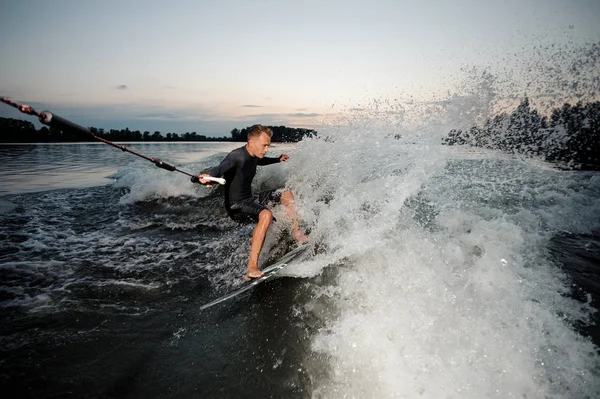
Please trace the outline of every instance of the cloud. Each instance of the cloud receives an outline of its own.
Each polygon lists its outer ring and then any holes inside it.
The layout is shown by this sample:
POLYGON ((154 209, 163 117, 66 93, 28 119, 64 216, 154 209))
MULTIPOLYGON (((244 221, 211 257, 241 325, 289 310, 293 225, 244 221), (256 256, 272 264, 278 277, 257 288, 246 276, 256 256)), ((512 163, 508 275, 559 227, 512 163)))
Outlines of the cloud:
POLYGON ((175 113, 157 112, 150 112, 152 113, 148 113, 140 114, 139 116, 140 118, 159 119, 181 119, 185 118, 184 116, 173 114, 175 113))
POLYGON ((321 114, 315 113, 295 113, 291 114, 287 114, 287 116, 296 117, 308 117, 306 118, 322 116, 321 114))
POLYGON ((246 105, 242 105, 239 107, 254 108, 261 108, 262 106, 250 104, 246 105))
POLYGON ((261 114, 248 114, 243 117, 250 118, 255 118, 255 119, 259 118, 271 120, 286 120, 290 117, 310 118, 322 116, 322 114, 316 113, 265 113, 261 114))
POLYGON ((279 118, 287 116, 289 114, 275 113, 263 113, 261 114, 250 114, 244 115, 244 117, 257 118, 279 118))
POLYGON ((279 118, 283 116, 285 114, 269 113, 265 113, 261 114, 248 114, 243 116, 242 118, 255 118, 253 119, 259 118, 268 119, 279 118))
POLYGON ((272 125, 279 126, 283 125, 293 127, 298 127, 314 128, 319 127, 311 124, 312 120, 309 118, 314 118, 323 115, 315 113, 310 114, 306 113, 298 113, 294 114, 286 113, 263 113, 259 114, 248 114, 241 117, 237 118, 237 125, 248 126, 258 123, 265 125, 272 125))
POLYGON ((117 86, 117 89, 120 90, 126 90, 128 88, 127 85, 122 84, 122 85, 117 86))

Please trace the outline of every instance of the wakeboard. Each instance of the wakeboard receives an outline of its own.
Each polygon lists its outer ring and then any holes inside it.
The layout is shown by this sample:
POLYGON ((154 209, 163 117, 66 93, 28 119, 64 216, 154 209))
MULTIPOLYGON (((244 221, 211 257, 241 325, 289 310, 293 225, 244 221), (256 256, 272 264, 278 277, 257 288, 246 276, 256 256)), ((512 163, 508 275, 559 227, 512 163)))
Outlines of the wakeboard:
POLYGON ((258 285, 275 277, 277 273, 287 266, 296 259, 300 257, 309 248, 309 244, 303 244, 287 253, 274 263, 263 270, 264 274, 263 276, 243 283, 236 289, 200 307, 200 310, 204 310, 234 297, 258 285))

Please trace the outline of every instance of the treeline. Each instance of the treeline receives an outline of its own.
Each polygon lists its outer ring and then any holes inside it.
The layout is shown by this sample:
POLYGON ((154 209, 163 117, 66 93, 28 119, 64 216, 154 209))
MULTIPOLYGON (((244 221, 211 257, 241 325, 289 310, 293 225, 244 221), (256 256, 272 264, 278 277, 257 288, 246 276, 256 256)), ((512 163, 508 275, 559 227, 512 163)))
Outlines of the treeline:
POLYGON ((195 132, 187 132, 180 135, 176 133, 168 133, 163 136, 161 132, 157 131, 151 133, 148 131, 141 132, 137 130, 136 131, 132 131, 127 128, 119 130, 112 129, 108 131, 91 127, 90 131, 96 135, 111 141, 191 141, 226 141, 231 140, 227 137, 208 137, 204 135, 199 135, 195 132))
MULTIPOLYGON (((271 139, 272 142, 297 142, 301 140, 305 137, 316 136, 317 134, 316 130, 301 128, 293 128, 282 126, 266 126, 273 131, 273 135, 271 139)), ((232 141, 240 141, 244 142, 247 141, 247 134, 251 127, 248 127, 241 130, 237 129, 233 129, 231 132, 232 137, 232 141)))
MULTIPOLYGON (((69 132, 43 126, 39 130, 35 128, 34 124, 28 121, 16 119, 0 117, 0 143, 43 143, 66 142, 87 142, 96 140, 90 135, 69 132)), ((171 133, 164 135, 158 131, 151 133, 147 131, 131 130, 127 128, 119 130, 115 129, 105 130, 100 128, 90 127, 89 130, 96 135, 110 141, 151 141, 155 142, 166 141, 174 142, 183 141, 246 141, 248 127, 241 130, 235 128, 231 132, 231 137, 209 137, 192 132, 187 132, 183 134, 171 133)), ((270 126, 274 133, 272 138, 272 142, 299 142, 304 136, 317 134, 314 130, 298 128, 291 128, 283 126, 276 127, 270 126)))
POLYGON ((459 130, 453 130, 443 139, 443 143, 449 145, 463 145, 501 150, 505 152, 538 157, 550 162, 556 163, 563 167, 577 169, 600 170, 600 102, 584 103, 580 102, 575 105, 565 104, 560 108, 553 109, 550 116, 543 116, 535 109, 531 108, 528 98, 524 98, 516 109, 511 113, 503 113, 487 120, 482 127, 474 126, 465 131, 459 130))

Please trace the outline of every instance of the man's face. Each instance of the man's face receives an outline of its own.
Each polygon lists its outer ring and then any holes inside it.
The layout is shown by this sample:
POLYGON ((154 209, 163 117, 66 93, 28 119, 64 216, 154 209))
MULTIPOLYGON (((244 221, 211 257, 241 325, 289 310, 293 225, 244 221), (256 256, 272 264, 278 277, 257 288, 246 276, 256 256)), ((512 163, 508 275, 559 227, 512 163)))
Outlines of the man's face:
POLYGON ((259 136, 251 138, 248 142, 249 152, 250 154, 259 158, 263 158, 266 154, 268 152, 269 146, 271 142, 271 138, 265 133, 261 133, 259 136))

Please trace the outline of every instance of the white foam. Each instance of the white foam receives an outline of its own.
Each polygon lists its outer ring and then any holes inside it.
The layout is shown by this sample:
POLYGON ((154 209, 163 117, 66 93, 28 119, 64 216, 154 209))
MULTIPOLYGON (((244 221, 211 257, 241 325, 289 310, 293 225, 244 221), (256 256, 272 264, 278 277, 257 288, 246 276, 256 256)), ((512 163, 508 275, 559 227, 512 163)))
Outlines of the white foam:
POLYGON ((572 176, 557 182, 556 171, 526 161, 488 154, 481 159, 461 161, 452 149, 435 144, 439 137, 402 135, 402 139, 395 139, 394 129, 386 133, 370 131, 367 123, 347 129, 320 130, 329 139, 309 139, 299 143, 288 184, 295 191, 301 218, 311 229, 311 238, 328 250, 299 266, 286 269, 286 274, 306 277, 318 275, 327 265, 342 264, 336 280, 322 286, 314 285, 314 298, 304 308, 322 319, 327 328, 313 338, 313 351, 326 360, 328 373, 316 376, 314 397, 370 397, 471 398, 494 397, 591 397, 596 388, 593 371, 599 364, 593 344, 573 331, 573 321, 587 322, 592 309, 567 297, 569 281, 545 255, 544 247, 551 235, 543 226, 555 228, 577 223, 571 219, 594 194, 583 190, 560 197, 551 192, 573 184, 572 176), (318 301, 326 300, 335 311, 322 313, 318 301), (559 209, 562 213, 559 218, 551 216, 559 209))
POLYGON ((106 280, 102 280, 94 284, 100 286, 122 286, 134 288, 138 288, 146 290, 154 290, 160 288, 162 284, 156 283, 146 283, 136 280, 131 279, 123 280, 119 280, 110 279, 106 280))
POLYGON ((120 169, 117 175, 116 187, 125 187, 131 190, 121 198, 120 204, 129 204, 141 201, 181 196, 199 197, 208 194, 207 189, 196 184, 191 183, 190 178, 178 173, 169 173, 146 162, 136 161, 120 169))
POLYGON ((413 397, 437 398, 449 396, 466 397, 551 397, 555 395, 576 397, 592 389, 589 372, 594 363, 591 343, 582 340, 557 314, 558 309, 566 310, 573 306, 559 296, 563 286, 553 278, 526 275, 519 251, 525 243, 515 226, 494 222, 485 223, 463 236, 441 242, 436 236, 409 229, 402 232, 385 247, 361 256, 352 269, 343 271, 337 282, 337 320, 329 322, 329 330, 318 335, 313 344, 315 350, 326 354, 330 360, 331 373, 318 389, 322 397, 413 397), (469 255, 466 244, 469 240, 487 249, 482 256, 469 255))

